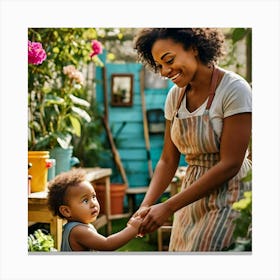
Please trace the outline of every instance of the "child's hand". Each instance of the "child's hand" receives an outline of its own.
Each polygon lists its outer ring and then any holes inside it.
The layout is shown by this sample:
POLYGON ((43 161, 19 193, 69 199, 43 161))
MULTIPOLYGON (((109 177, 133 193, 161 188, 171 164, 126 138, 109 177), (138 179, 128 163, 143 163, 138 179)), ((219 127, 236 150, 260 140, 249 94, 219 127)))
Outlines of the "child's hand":
POLYGON ((141 224, 143 220, 140 216, 136 216, 138 217, 131 217, 127 224, 128 225, 132 226, 138 230, 136 231, 138 231, 141 224))
POLYGON ((139 217, 144 218, 146 216, 150 209, 150 207, 146 206, 141 206, 136 212, 133 216, 134 217, 141 216, 139 217))

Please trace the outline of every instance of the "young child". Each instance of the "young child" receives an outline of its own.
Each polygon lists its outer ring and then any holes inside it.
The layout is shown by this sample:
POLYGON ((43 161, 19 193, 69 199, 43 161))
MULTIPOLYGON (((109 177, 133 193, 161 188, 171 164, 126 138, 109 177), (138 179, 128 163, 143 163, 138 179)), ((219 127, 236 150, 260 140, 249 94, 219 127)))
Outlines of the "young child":
POLYGON ((81 169, 72 169, 71 171, 65 172, 58 175, 51 181, 49 183, 48 187, 49 191, 48 196, 48 205, 53 214, 67 220, 67 222, 63 228, 63 234, 62 238, 61 251, 112 251, 124 245, 133 238, 137 236, 139 227, 141 223, 142 219, 138 217, 136 218, 131 218, 125 228, 119 232, 106 237, 100 235, 91 223, 95 221, 99 214, 100 208, 94 188, 90 182, 86 178, 86 172, 81 169))

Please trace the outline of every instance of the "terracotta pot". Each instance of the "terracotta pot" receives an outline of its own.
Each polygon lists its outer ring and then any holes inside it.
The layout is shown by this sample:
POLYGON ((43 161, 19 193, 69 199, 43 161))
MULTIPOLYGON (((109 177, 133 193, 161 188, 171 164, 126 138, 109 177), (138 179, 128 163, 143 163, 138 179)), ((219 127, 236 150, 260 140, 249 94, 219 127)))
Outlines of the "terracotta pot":
MULTIPOLYGON (((111 214, 121 214, 123 213, 124 199, 126 189, 126 185, 125 184, 117 183, 111 183, 110 188, 111 208, 111 214)), ((95 184, 94 188, 95 188, 97 198, 99 202, 100 206, 100 213, 103 214, 105 213, 105 185, 103 184, 95 184)))

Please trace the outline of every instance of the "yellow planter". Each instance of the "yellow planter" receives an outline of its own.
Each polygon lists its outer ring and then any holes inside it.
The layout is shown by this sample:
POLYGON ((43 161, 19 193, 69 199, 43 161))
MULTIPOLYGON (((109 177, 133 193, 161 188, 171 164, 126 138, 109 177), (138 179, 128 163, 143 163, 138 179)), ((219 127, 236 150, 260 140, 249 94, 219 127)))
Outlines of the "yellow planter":
POLYGON ((41 192, 46 190, 47 181, 47 177, 48 171, 47 162, 49 158, 49 151, 28 151, 28 163, 31 163, 32 165, 33 166, 28 169, 28 175, 32 175, 31 182, 31 192, 41 192))

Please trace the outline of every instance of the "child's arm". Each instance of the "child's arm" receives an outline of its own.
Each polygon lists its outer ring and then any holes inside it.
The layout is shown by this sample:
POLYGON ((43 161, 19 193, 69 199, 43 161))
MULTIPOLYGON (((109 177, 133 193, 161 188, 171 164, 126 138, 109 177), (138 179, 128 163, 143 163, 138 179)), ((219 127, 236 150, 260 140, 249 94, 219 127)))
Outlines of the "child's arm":
POLYGON ((129 241, 137 236, 138 232, 142 219, 138 217, 139 218, 131 218, 127 225, 127 227, 120 231, 107 237, 105 237, 96 232, 95 232, 88 228, 83 226, 77 226, 71 230, 70 242, 78 243, 81 246, 85 248, 92 249, 99 251, 113 251, 123 246, 129 241))

